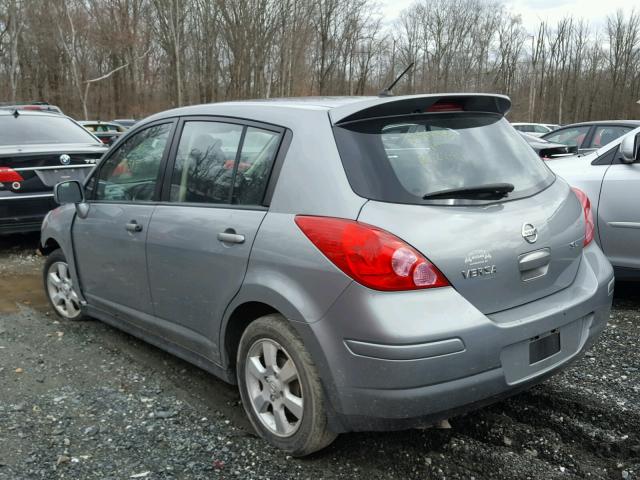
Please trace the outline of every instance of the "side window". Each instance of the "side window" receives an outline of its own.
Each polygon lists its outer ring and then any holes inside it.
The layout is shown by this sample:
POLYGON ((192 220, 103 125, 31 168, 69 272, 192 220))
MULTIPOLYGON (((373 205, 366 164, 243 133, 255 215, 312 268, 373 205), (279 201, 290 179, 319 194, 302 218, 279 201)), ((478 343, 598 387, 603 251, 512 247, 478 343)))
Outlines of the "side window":
POLYGON ((280 141, 280 134, 275 132, 253 127, 248 127, 243 144, 234 185, 232 203, 240 205, 261 205, 263 200, 274 161, 280 141))
POLYGON ((581 126, 579 127, 573 127, 559 130, 550 135, 545 135, 545 140, 556 143, 565 144, 565 145, 581 147, 586 137, 590 127, 588 126, 581 126))
POLYGON ((551 131, 550 129, 541 125, 534 125, 533 127, 536 133, 543 133, 541 134, 547 133, 551 131))
POLYGON ((208 121, 187 121, 184 125, 177 152, 172 176, 170 192, 170 201, 175 202, 206 203, 229 203, 233 181, 234 165, 243 129, 242 125, 208 121))
POLYGON ((632 130, 628 127, 618 126, 598 126, 595 130, 592 142, 593 147, 599 148, 615 140, 621 136, 632 130))
POLYGON ((98 175, 91 180, 87 186, 90 192, 88 197, 96 200, 119 201, 149 201, 153 199, 163 154, 169 138, 172 124, 162 124, 147 128, 135 134, 128 139, 111 155, 100 165, 98 175))

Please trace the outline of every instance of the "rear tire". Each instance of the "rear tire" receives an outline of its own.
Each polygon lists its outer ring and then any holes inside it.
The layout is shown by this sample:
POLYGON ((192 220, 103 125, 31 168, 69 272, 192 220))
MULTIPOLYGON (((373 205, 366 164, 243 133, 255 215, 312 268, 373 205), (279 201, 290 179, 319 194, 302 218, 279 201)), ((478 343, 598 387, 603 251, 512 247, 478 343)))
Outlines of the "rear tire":
POLYGON ((329 430, 324 395, 316 368, 297 333, 282 315, 272 314, 259 318, 251 323, 244 332, 240 341, 237 358, 237 379, 244 408, 255 430, 272 445, 294 456, 305 456, 321 449, 333 442, 337 435, 329 430))
POLYGON ((50 304, 57 316, 65 320, 81 320, 86 318, 82 311, 80 300, 75 290, 66 259, 61 249, 57 249, 47 256, 43 270, 43 278, 45 293, 50 304))

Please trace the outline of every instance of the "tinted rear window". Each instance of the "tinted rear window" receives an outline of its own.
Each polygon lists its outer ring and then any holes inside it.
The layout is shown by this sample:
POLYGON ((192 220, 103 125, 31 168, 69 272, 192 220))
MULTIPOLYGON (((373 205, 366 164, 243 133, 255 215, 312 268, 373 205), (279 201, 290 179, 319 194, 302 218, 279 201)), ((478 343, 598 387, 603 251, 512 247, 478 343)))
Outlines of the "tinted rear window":
POLYGON ((24 145, 47 144, 98 143, 96 139, 92 136, 82 127, 65 117, 59 116, 20 115, 16 118, 12 115, 2 115, 0 119, 0 145, 24 145))
POLYGON ((409 117, 365 121, 335 127, 334 131, 338 147, 350 184, 356 193, 366 198, 395 203, 422 204, 426 203, 451 204, 470 203, 462 200, 422 200, 424 195, 444 190, 479 186, 498 183, 512 183, 515 188, 505 200, 530 196, 549 186, 555 177, 524 139, 501 116, 489 114, 444 113, 409 117))

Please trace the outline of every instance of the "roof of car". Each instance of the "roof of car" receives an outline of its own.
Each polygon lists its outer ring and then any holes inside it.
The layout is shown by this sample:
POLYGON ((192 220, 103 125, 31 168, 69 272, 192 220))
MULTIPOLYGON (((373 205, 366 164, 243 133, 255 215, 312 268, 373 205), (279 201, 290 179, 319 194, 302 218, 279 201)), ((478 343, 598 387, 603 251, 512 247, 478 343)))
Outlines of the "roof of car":
POLYGON ((569 124, 564 125, 563 124, 561 128, 573 127, 577 126, 598 125, 602 124, 605 125, 621 125, 640 126, 640 120, 599 120, 597 121, 588 121, 569 124))
POLYGON ((395 96, 378 96, 304 97, 234 101, 205 104, 182 107, 158 113, 147 118, 143 123, 176 116, 197 115, 232 115, 247 110, 250 117, 255 117, 258 110, 286 112, 297 110, 328 112, 333 123, 356 120, 376 116, 396 115, 415 112, 417 106, 431 105, 440 100, 451 100, 455 99, 479 106, 477 110, 484 109, 494 111, 503 115, 508 111, 511 105, 510 99, 504 95, 492 94, 458 93, 444 93, 395 96))
POLYGON ((293 109, 316 110, 326 111, 332 109, 355 103, 369 101, 380 97, 350 96, 323 97, 318 96, 316 97, 301 97, 243 100, 231 101, 202 104, 180 107, 153 115, 153 117, 160 116, 183 115, 200 114, 203 110, 218 109, 223 109, 226 107, 252 108, 259 107, 264 107, 282 109, 293 109))
POLYGON ((107 125, 120 126, 116 124, 116 123, 104 121, 78 121, 79 124, 84 125, 107 125))
MULTIPOLYGON (((48 111, 26 110, 17 109, 20 117, 24 115, 29 116, 49 116, 58 118, 62 115, 48 111)), ((0 107, 0 115, 9 116, 9 115, 13 116, 16 110, 15 108, 5 107, 0 107)))

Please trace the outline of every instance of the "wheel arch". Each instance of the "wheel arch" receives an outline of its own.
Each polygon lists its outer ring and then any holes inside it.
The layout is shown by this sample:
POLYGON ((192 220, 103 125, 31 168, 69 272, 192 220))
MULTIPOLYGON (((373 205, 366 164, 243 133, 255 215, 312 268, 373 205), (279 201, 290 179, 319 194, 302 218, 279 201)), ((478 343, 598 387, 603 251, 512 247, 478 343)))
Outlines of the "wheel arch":
POLYGON ((282 313, 269 304, 259 301, 247 301, 236 306, 230 314, 224 323, 221 347, 221 353, 224 366, 235 373, 236 358, 239 344, 243 333, 250 323, 263 316, 271 314, 280 314, 282 313))
POLYGON ((309 323, 305 321, 301 313, 285 298, 274 292, 266 296, 254 296, 250 299, 245 296, 243 301, 237 296, 229 307, 221 325, 220 337, 220 358, 224 369, 229 372, 229 376, 235 383, 236 375, 236 358, 240 340, 243 333, 249 324, 262 316, 270 314, 281 314, 297 332, 317 368, 327 401, 327 407, 331 413, 329 417, 332 430, 337 431, 347 431, 335 414, 335 407, 339 402, 334 379, 320 342, 309 323))
POLYGON ((42 240, 39 250, 42 254, 46 256, 58 249, 62 249, 62 248, 58 241, 52 236, 48 236, 43 242, 42 240))

